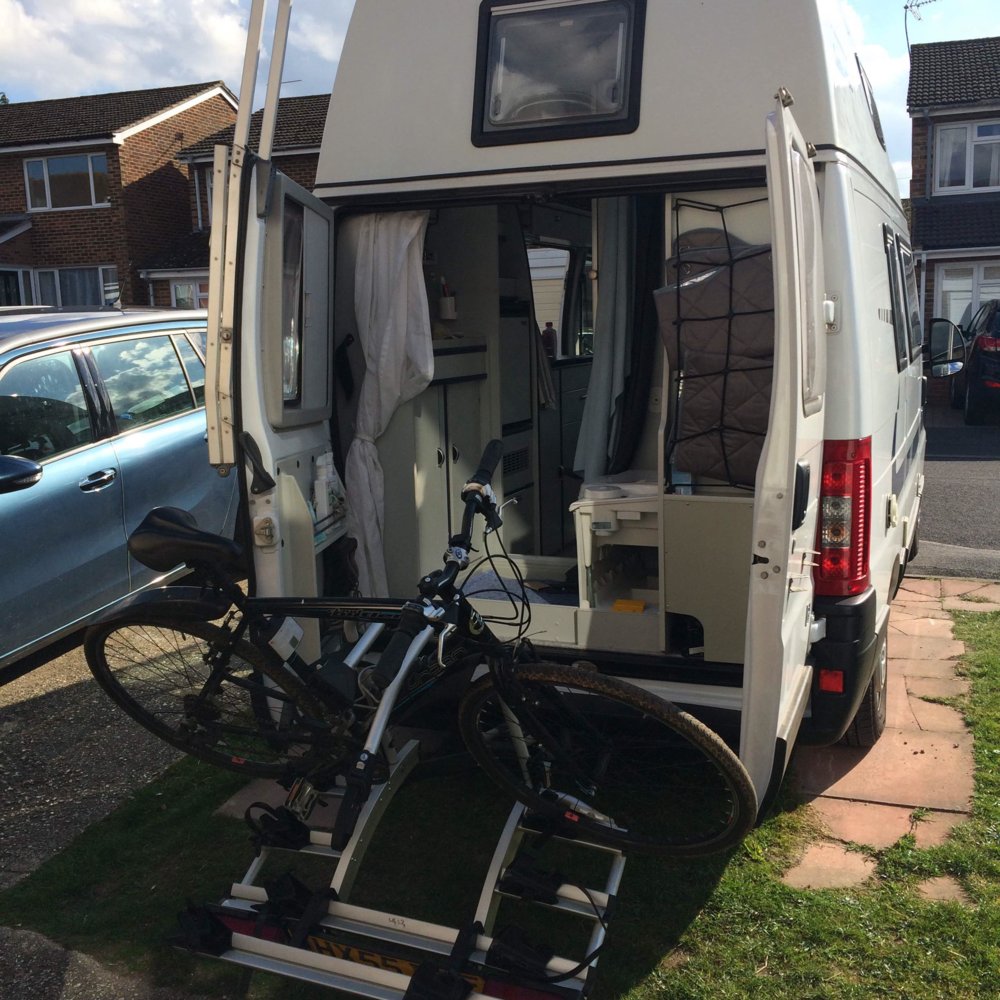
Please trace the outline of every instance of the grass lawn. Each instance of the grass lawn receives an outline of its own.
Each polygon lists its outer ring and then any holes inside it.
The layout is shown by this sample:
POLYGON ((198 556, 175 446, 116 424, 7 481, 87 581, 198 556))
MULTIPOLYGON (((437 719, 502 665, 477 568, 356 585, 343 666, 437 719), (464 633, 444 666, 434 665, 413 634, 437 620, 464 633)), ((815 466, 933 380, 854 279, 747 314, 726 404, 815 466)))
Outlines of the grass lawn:
MULTIPOLYGON (((852 890, 802 891, 784 886, 779 877, 814 835, 808 811, 787 801, 729 857, 675 865, 638 857, 630 859, 594 995, 599 998, 691 1000, 737 998, 962 1000, 1000 996, 1000 614, 958 613, 955 633, 969 648, 964 667, 972 683, 971 696, 959 704, 975 736, 976 784, 973 815, 943 845, 918 851, 910 835, 874 854, 876 877, 852 890), (914 890, 919 879, 948 874, 962 883, 972 905, 925 902, 914 890)), ((220 898, 253 856, 244 824, 213 816, 213 809, 239 786, 240 779, 184 760, 15 888, 0 894, 0 925, 28 927, 121 969, 144 971, 153 983, 184 988, 196 995, 225 996, 238 991, 238 969, 176 952, 165 943, 186 900, 201 902, 220 898)), ((483 779, 470 775, 414 782, 402 790, 377 835, 352 899, 448 924, 470 918, 492 845, 488 839, 507 811, 483 779)), ((252 998, 329 997, 331 992, 258 974, 249 988, 252 998)))

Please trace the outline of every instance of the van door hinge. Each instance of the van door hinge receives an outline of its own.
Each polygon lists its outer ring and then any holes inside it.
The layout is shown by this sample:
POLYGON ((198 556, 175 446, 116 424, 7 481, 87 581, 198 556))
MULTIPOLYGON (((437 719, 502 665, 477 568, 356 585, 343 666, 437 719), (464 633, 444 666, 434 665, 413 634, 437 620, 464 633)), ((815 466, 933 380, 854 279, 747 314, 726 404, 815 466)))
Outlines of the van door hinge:
POLYGON ((896 494, 890 494, 887 499, 886 520, 886 525, 887 529, 893 528, 897 527, 899 520, 898 498, 896 494))

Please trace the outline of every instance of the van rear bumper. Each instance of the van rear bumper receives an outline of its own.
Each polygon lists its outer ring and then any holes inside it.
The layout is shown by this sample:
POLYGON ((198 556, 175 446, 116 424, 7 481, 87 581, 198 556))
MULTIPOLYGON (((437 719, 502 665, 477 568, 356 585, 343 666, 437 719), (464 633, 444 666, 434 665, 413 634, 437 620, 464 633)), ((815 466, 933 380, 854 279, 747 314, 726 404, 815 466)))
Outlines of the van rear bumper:
POLYGON ((843 736, 854 717, 873 674, 877 647, 876 618, 876 591, 870 587, 862 594, 846 598, 816 598, 814 617, 826 619, 826 637, 813 644, 810 655, 813 671, 810 712, 802 721, 798 739, 805 745, 828 745, 836 742, 843 736), (843 693, 831 693, 818 690, 820 669, 844 671, 843 693))

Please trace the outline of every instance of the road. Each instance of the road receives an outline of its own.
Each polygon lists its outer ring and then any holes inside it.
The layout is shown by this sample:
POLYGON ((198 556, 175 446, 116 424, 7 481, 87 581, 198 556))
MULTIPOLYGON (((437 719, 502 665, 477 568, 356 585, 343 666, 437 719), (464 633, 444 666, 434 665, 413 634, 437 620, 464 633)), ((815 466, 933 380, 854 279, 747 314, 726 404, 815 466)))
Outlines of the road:
POLYGON ((959 411, 936 407, 926 412, 928 444, 925 468, 925 489, 922 504, 920 553, 912 564, 913 571, 921 575, 1000 579, 1000 419, 981 427, 965 427, 959 411))

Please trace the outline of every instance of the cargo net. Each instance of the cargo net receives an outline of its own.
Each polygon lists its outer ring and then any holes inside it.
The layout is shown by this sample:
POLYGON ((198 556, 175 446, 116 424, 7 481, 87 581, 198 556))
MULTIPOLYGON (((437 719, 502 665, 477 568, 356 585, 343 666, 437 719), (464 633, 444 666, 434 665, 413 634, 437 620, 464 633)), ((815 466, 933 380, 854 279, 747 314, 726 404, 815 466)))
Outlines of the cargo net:
POLYGON ((723 206, 682 199, 675 200, 673 232, 680 234, 666 263, 667 285, 655 292, 660 332, 669 362, 674 410, 666 457, 671 470, 671 489, 686 492, 681 484, 696 482, 699 490, 713 485, 753 489, 756 471, 767 430, 773 369, 774 315, 771 245, 748 243, 731 234, 730 222, 736 214, 767 202, 764 198, 723 206))

